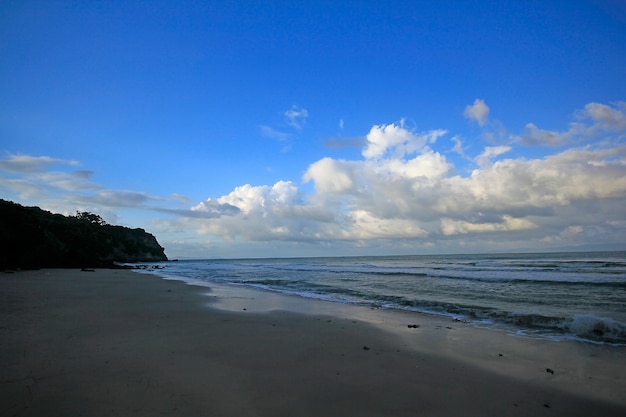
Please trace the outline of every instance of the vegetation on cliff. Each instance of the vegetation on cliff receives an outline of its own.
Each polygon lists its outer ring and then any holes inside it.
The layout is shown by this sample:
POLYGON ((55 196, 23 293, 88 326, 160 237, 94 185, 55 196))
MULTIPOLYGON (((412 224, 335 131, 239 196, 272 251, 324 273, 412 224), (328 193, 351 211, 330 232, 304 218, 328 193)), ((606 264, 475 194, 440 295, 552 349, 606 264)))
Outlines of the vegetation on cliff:
POLYGON ((87 212, 79 212, 74 216, 65 216, 48 212, 36 207, 25 207, 18 204, 0 199, 0 269, 17 268, 65 267, 95 267, 112 266, 116 262, 146 262, 167 260, 164 250, 153 235, 142 229, 132 229, 120 226, 109 225, 98 215, 87 212))

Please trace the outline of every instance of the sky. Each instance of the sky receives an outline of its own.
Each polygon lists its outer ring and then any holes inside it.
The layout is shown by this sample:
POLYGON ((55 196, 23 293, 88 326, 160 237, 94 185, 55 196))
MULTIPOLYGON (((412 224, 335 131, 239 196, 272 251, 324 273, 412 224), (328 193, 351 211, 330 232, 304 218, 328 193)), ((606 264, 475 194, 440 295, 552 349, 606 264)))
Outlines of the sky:
POLYGON ((436 1, 76 1, 0 1, 0 198, 66 215, 84 210, 101 215, 108 223, 142 228, 155 235, 170 259, 417 254, 626 249, 626 3, 620 0, 436 1))

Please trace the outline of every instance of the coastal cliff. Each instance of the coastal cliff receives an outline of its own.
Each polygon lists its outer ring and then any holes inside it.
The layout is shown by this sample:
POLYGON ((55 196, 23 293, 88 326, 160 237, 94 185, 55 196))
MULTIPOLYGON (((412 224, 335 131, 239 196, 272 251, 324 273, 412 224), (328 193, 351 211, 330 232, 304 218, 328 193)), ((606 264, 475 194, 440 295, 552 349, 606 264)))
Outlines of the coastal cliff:
POLYGON ((0 199, 0 269, 19 268, 24 269, 50 267, 102 267, 113 266, 115 262, 150 262, 167 260, 164 250, 153 235, 140 228, 132 229, 125 227, 105 224, 99 216, 88 213, 79 213, 75 216, 65 216, 48 212, 36 207, 25 207, 18 204, 0 199))

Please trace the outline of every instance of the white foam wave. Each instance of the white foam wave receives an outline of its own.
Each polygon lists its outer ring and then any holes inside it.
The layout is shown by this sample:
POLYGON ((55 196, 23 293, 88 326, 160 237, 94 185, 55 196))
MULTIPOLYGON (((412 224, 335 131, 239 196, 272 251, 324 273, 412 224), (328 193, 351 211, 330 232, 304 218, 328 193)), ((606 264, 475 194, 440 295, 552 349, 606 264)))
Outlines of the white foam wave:
POLYGON ((576 316, 568 323, 565 324, 568 331, 577 336, 594 340, 622 343, 626 340, 626 324, 610 318, 604 317, 600 317, 590 314, 581 314, 576 316))

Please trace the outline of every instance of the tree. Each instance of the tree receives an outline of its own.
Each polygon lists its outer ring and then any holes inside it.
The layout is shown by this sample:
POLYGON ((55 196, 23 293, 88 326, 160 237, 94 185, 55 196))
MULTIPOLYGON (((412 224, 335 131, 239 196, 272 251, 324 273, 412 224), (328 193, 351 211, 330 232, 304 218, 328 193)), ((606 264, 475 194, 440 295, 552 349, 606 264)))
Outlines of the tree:
POLYGON ((105 225, 107 224, 104 219, 100 216, 96 214, 84 211, 84 212, 77 211, 75 217, 80 220, 86 221, 93 224, 101 225, 105 225))

